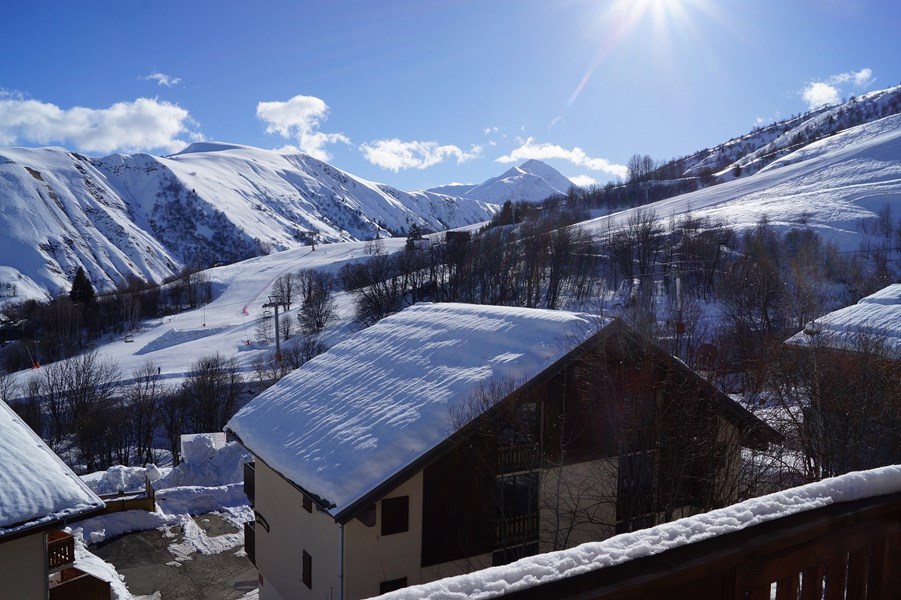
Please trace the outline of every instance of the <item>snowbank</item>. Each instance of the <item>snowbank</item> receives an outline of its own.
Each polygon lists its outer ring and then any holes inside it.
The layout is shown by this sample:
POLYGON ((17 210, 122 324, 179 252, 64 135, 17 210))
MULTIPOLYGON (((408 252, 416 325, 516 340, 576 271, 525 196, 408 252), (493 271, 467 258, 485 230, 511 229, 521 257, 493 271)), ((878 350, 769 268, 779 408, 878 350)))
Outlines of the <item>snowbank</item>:
POLYGON ((151 464, 146 467, 113 466, 106 471, 83 476, 84 481, 98 494, 144 490, 144 477, 150 480, 156 492, 157 511, 152 513, 136 510, 104 515, 79 522, 75 531, 89 543, 97 543, 129 533, 180 524, 186 516, 214 512, 236 515, 232 522, 238 524, 251 518, 246 512, 247 500, 243 490, 243 463, 251 459, 250 455, 237 443, 228 443, 217 449, 214 434, 199 434, 185 440, 183 460, 179 466, 171 469, 160 469, 151 464))
POLYGON ((439 598, 443 600, 484 599, 625 562, 637 558, 658 554, 670 549, 743 529, 751 526, 830 504, 901 492, 901 464, 867 471, 856 472, 760 497, 707 513, 686 518, 640 531, 616 536, 600 542, 587 543, 571 549, 529 557, 510 564, 407 588, 380 596, 385 600, 439 598))

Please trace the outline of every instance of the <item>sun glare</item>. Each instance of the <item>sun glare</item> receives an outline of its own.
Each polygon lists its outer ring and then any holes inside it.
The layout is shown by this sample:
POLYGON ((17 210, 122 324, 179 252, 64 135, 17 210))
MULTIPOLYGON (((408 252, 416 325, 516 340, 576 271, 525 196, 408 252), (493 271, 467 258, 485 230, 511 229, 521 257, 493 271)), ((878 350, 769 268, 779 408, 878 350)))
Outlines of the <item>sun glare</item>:
POLYGON ((694 16, 699 13, 716 18, 716 9, 711 0, 615 0, 600 17, 602 31, 599 35, 599 42, 589 67, 570 97, 567 105, 571 106, 589 81, 593 73, 616 48, 625 39, 631 36, 642 23, 650 19, 655 34, 649 43, 659 48, 677 38, 684 40, 695 41, 699 38, 694 16))

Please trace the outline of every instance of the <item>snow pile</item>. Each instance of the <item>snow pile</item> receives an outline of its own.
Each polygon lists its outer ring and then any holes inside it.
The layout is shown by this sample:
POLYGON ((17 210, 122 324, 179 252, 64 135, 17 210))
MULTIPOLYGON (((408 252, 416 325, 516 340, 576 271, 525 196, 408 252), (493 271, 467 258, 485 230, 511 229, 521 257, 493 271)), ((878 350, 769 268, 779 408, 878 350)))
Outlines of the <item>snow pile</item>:
POLYGON ((599 322, 590 315, 558 311, 446 303, 418 304, 385 319, 313 359, 247 404, 227 425, 256 455, 290 480, 331 504, 333 517, 443 441, 454 429, 466 423, 454 423, 454 417, 484 407, 472 405, 474 395, 495 385, 515 387, 541 373, 597 331, 599 322))
POLYGON ((177 514, 165 514, 161 512, 148 512, 141 510, 130 510, 121 512, 110 513, 78 522, 72 529, 73 535, 84 540, 87 544, 95 544, 113 539, 132 532, 149 530, 177 524, 182 520, 182 516, 177 514))
POLYGON ((8 534, 59 520, 64 520, 82 513, 103 507, 103 503, 90 488, 71 471, 63 462, 4 402, 0 401, 0 538, 8 534))
POLYGON ((145 479, 152 483, 162 478, 162 471, 153 464, 148 464, 147 467, 127 467, 119 465, 112 466, 106 471, 89 474, 81 477, 96 494, 102 495, 132 492, 140 492, 144 490, 145 479))
POLYGON ((481 599, 493 597, 647 556, 801 512, 836 503, 901 492, 901 464, 866 471, 856 472, 753 499, 725 508, 686 518, 637 532, 619 535, 601 542, 586 543, 571 549, 529 557, 510 564, 407 588, 380 596, 385 600, 436 598, 445 599, 481 599))
POLYGON ((252 456, 240 445, 232 442, 217 448, 216 434, 199 434, 183 440, 182 447, 182 462, 157 481, 153 486, 158 490, 182 486, 208 486, 212 487, 243 482, 243 464, 252 460, 252 456))
POLYGON ((152 464, 142 467, 116 465, 105 471, 89 474, 82 477, 85 482, 95 493, 103 495, 124 492, 144 491, 145 477, 157 491, 178 487, 220 487, 243 482, 243 464, 252 460, 252 456, 241 446, 233 442, 220 445, 215 439, 223 434, 208 433, 185 436, 182 446, 182 462, 175 468, 160 468, 152 464))
POLYGON ((901 284, 894 284, 860 300, 857 304, 837 310, 809 324, 804 331, 793 336, 786 342, 797 345, 820 345, 838 349, 855 350, 860 334, 875 337, 885 345, 886 350, 901 358, 901 284))
POLYGON ((75 555, 74 566, 84 572, 111 583, 111 600, 131 600, 135 597, 128 591, 123 578, 116 570, 114 566, 88 551, 82 539, 76 536, 75 541, 75 555))

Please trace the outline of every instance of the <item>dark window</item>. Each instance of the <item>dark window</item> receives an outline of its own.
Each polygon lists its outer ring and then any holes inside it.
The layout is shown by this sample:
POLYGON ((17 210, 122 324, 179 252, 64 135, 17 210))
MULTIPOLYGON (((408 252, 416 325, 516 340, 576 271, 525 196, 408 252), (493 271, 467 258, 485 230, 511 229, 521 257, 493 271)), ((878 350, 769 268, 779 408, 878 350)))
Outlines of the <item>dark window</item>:
POLYGON ((389 535, 408 531, 409 511, 409 496, 403 496, 401 497, 385 499, 381 500, 382 508, 382 516, 381 535, 389 535))
POLYGON ((303 507, 306 511, 311 513, 312 511, 312 502, 311 498, 306 495, 303 495, 303 507))
POLYGON ((380 583, 380 588, 379 593, 382 594, 401 589, 407 586, 407 577, 384 581, 380 583))
POLYGON ((311 555, 304 551, 303 550, 302 582, 310 589, 312 589, 312 560, 311 555))
POLYGON ((537 472, 525 474, 504 476, 497 479, 497 490, 498 498, 497 509, 499 518, 506 518, 526 515, 538 512, 538 488, 539 480, 537 472))

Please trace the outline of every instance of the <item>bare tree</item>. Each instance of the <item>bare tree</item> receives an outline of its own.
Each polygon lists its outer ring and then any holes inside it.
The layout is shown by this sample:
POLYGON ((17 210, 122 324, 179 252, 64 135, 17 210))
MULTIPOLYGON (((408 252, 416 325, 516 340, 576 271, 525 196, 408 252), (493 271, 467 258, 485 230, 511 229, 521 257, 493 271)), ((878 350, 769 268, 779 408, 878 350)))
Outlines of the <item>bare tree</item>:
POLYGON ((187 431, 187 399, 182 388, 177 391, 169 390, 163 392, 160 401, 160 419, 162 432, 166 439, 171 454, 173 466, 177 466, 180 462, 180 436, 187 431))
POLYGON ((125 405, 130 413, 127 425, 131 429, 134 442, 134 456, 144 467, 148 463, 157 461, 153 451, 154 436, 160 424, 161 416, 161 404, 163 396, 167 393, 161 379, 159 369, 149 360, 141 367, 135 370, 133 374, 133 382, 127 389, 125 393, 125 405))
POLYGON ((188 421, 194 432, 221 431, 228 420, 235 413, 242 382, 236 361, 232 358, 223 357, 218 354, 197 359, 181 387, 182 395, 187 404, 188 421))
MULTIPOLYGON (((299 272, 302 294, 302 304, 298 313, 298 320, 302 329, 307 333, 318 333, 335 317, 336 305, 333 296, 333 290, 335 283, 334 276, 327 272, 308 270, 299 272)), ((381 259, 380 254, 377 259, 381 259)))
POLYGON ((830 348, 817 338, 814 327, 809 347, 783 347, 774 357, 767 388, 773 420, 786 436, 788 448, 794 453, 795 461, 784 466, 792 481, 813 481, 854 471, 901 462, 901 390, 897 384, 901 379, 901 358, 891 352, 879 338, 860 333, 852 335, 849 344, 842 351, 830 348))
POLYGON ((285 273, 278 277, 274 282, 272 286, 271 293, 274 301, 283 306, 286 310, 290 310, 293 301, 296 295, 297 289, 300 282, 297 274, 293 273, 285 273))

